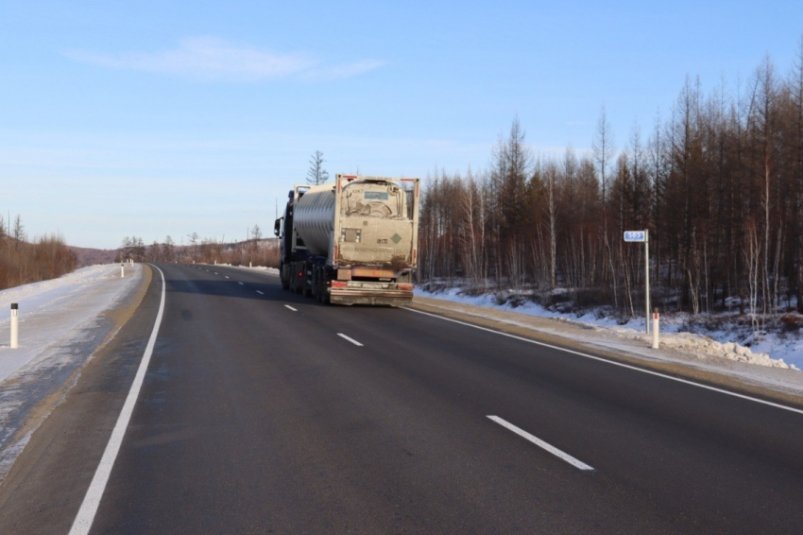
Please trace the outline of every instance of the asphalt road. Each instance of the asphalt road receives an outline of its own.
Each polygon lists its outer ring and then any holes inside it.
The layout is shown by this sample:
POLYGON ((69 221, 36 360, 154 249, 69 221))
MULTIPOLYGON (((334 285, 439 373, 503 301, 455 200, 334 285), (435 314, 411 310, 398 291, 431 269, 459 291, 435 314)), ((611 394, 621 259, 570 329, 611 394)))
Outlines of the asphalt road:
MULTIPOLYGON (((803 533, 803 415, 403 309, 325 306, 281 290, 277 279, 261 274, 213 266, 161 266, 166 276, 166 304, 159 336, 134 413, 93 523, 94 533, 803 533)), ((111 370, 86 375, 104 401, 83 404, 106 416, 76 417, 67 400, 64 413, 91 429, 66 435, 46 430, 32 440, 32 456, 48 460, 56 476, 39 467, 16 475, 17 499, 0 494, 0 514, 7 510, 6 527, 20 533, 69 529, 97 462, 135 364, 128 360, 111 370)), ((160 279, 156 278, 128 339, 131 354, 139 352, 154 314, 160 279)), ((45 426, 56 425, 67 416, 54 415, 45 426)))

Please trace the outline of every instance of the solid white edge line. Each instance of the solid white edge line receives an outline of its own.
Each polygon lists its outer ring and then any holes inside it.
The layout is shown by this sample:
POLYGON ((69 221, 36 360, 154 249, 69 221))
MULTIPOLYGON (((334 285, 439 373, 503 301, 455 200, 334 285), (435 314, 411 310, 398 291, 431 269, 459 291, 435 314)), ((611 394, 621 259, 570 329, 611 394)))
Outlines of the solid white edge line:
POLYGON ((162 320, 165 304, 166 293, 164 272, 156 266, 151 266, 161 274, 162 288, 160 303, 154 326, 138 369, 116 423, 99 464, 70 530, 70 535, 84 535, 89 533, 110 476, 112 469, 121 446, 143 383, 148 366, 151 359, 162 320))
POLYGON ((408 311, 432 317, 511 338, 536 345, 575 355, 608 364, 655 376, 696 387, 746 400, 803 415, 803 410, 766 400, 708 385, 654 371, 593 355, 511 334, 443 316, 406 307, 399 307, 408 311))
POLYGON ((342 333, 337 333, 338 336, 359 347, 363 347, 364 345, 363 344, 348 336, 342 333))
POLYGON ((299 311, 295 308, 289 305, 285 304, 284 307, 294 312, 295 312, 299 311))
POLYGON ((516 434, 548 452, 569 464, 581 470, 593 472, 594 468, 579 460, 567 453, 561 450, 524 430, 510 423, 498 416, 492 415, 487 415, 486 417, 501 426, 516 434))

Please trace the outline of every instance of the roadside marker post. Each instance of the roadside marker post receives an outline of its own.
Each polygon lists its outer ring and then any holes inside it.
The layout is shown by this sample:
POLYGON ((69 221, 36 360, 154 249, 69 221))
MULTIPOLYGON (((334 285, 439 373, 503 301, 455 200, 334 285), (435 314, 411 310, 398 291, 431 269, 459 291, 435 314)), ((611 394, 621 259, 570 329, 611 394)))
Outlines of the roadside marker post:
POLYGON ((121 262, 120 267, 120 277, 123 278, 125 277, 125 270, 124 263, 121 262))
POLYGON ((639 242, 644 243, 645 259, 645 315, 646 333, 650 335, 650 308, 651 304, 650 293, 649 250, 649 230, 636 230, 624 231, 624 242, 639 242))
POLYGON ((14 349, 18 348, 19 344, 18 321, 18 303, 11 303, 10 333, 10 348, 14 349))
POLYGON ((653 321, 652 330, 652 349, 658 349, 660 340, 660 315, 657 307, 652 314, 652 323, 653 321))

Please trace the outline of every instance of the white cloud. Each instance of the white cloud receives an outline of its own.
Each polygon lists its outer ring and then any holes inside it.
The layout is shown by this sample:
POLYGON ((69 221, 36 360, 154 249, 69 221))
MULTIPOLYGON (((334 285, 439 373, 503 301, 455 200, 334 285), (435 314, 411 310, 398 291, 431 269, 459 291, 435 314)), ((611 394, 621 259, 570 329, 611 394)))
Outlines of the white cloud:
POLYGON ((177 48, 158 52, 142 53, 107 54, 78 50, 64 51, 65 56, 75 61, 115 69, 151 72, 214 80, 249 81, 282 78, 298 75, 312 80, 345 78, 359 75, 383 66, 384 62, 373 60, 362 60, 340 65, 326 65, 315 59, 300 53, 278 53, 249 46, 234 44, 222 39, 211 37, 194 37, 181 40, 177 48))

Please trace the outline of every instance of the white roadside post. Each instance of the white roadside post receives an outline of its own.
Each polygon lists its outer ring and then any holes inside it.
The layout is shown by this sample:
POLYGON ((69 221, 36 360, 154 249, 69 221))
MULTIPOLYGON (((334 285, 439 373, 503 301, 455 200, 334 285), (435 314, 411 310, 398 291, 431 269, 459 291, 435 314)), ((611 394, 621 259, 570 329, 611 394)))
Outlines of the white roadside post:
POLYGON ((121 262, 120 267, 120 277, 123 278, 125 277, 125 270, 124 263, 121 262))
POLYGON ((650 293, 649 250, 649 229, 639 230, 624 231, 624 242, 639 242, 644 243, 645 259, 645 315, 646 333, 650 335, 650 308, 651 304, 650 293))
POLYGON ((660 315, 658 309, 656 308, 652 316, 652 320, 653 324, 652 329, 652 349, 659 349, 660 335, 660 315))
POLYGON ((19 344, 18 323, 18 303, 11 303, 10 333, 10 348, 14 349, 18 348, 19 344))

